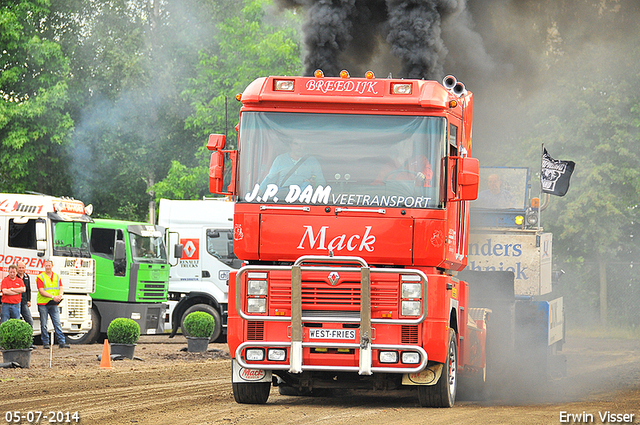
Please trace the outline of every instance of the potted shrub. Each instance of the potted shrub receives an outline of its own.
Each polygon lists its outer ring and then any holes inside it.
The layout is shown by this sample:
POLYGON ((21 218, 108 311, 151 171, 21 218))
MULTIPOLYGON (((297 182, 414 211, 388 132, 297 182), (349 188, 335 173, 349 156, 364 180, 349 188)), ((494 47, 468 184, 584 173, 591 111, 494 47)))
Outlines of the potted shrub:
POLYGON ((128 318, 115 318, 109 325, 107 331, 107 338, 110 344, 111 350, 111 354, 119 354, 132 360, 136 344, 140 336, 140 327, 136 321, 128 318))
POLYGON ((210 338, 215 328, 215 320, 211 315, 203 311, 195 311, 188 314, 185 318, 183 325, 188 336, 186 336, 188 345, 188 352, 206 352, 210 338))
POLYGON ((0 325, 0 346, 2 347, 3 361, 7 363, 12 362, 18 363, 22 368, 30 368, 30 358, 32 349, 33 337, 33 330, 29 324, 19 319, 10 319, 0 325))

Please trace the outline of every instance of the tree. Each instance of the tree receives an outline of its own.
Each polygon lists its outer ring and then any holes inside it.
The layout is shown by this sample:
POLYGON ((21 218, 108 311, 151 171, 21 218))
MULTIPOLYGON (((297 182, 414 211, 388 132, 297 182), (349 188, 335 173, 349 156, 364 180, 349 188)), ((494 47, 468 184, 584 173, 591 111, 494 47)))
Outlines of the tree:
POLYGON ((199 50, 208 43, 213 30, 212 11, 224 11, 223 2, 204 2, 193 1, 179 2, 107 0, 89 3, 94 6, 90 17, 86 17, 85 35, 78 46, 67 46, 74 54, 74 75, 78 76, 76 87, 77 100, 73 114, 77 124, 73 145, 70 154, 74 162, 74 190, 82 199, 95 204, 97 213, 122 218, 142 220, 155 219, 153 194, 148 193, 156 182, 167 173, 172 160, 191 160, 193 152, 200 144, 189 129, 185 129, 184 121, 193 111, 180 95, 195 72, 199 50), (132 211, 124 205, 137 205, 135 216, 119 217, 118 211, 132 211))
MULTIPOLYGON (((272 2, 264 0, 244 0, 244 6, 236 16, 229 17, 217 26, 218 33, 213 44, 200 52, 200 61, 197 67, 197 76, 190 80, 188 88, 182 94, 194 108, 194 112, 186 121, 186 126, 204 145, 210 133, 222 133, 227 135, 227 147, 234 147, 237 134, 233 128, 239 115, 240 105, 235 99, 235 95, 242 92, 249 83, 259 76, 299 74, 302 70, 298 31, 298 18, 290 12, 284 12, 276 21, 266 15, 265 10, 272 2)), ((157 197, 181 194, 186 199, 196 199, 208 193, 207 181, 209 154, 204 148, 194 152, 195 161, 183 162, 174 161, 166 179, 154 187, 157 197), (193 184, 198 180, 193 176, 206 176, 200 182, 200 188, 193 184), (196 163, 192 168, 184 165, 196 163)))
POLYGON ((0 128, 0 181, 5 191, 18 192, 29 190, 57 194, 68 187, 65 182, 67 176, 65 164, 61 162, 62 147, 68 144, 73 122, 65 107, 69 101, 68 83, 70 68, 69 61, 55 40, 55 36, 49 25, 52 16, 48 1, 44 0, 3 1, 0 11, 0 128))

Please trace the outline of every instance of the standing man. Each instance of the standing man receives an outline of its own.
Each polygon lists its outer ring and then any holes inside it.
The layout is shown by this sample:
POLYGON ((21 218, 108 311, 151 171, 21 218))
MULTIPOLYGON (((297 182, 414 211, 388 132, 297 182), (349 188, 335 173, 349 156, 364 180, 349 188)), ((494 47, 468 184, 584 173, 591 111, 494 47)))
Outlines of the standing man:
POLYGON ((16 262, 17 268, 17 277, 22 279, 25 287, 25 291, 22 295, 21 304, 21 314, 24 320, 33 328, 33 319, 30 311, 31 299, 31 295, 30 278, 26 271, 26 264, 21 261, 16 262))
POLYGON ((48 259, 44 261, 45 271, 38 275, 36 280, 38 291, 37 297, 38 309, 40 317, 41 333, 41 337, 43 344, 43 348, 48 349, 50 348, 49 336, 47 326, 47 315, 50 317, 54 326, 56 337, 60 348, 71 348, 66 342, 60 323, 59 310, 58 304, 63 300, 63 290, 61 278, 52 270, 53 264, 52 260, 48 259))
POLYGON ((15 264, 11 264, 8 268, 8 275, 2 281, 0 286, 2 294, 2 306, 0 310, 1 322, 5 322, 11 318, 20 319, 20 305, 22 297, 22 293, 26 290, 23 281, 17 275, 18 269, 15 264))

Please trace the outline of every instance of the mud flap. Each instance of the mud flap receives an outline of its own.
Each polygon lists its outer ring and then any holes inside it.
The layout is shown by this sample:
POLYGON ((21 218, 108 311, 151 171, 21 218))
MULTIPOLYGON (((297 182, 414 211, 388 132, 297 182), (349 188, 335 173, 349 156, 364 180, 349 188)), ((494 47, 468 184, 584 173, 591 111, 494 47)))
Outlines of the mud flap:
POLYGON ((443 364, 438 363, 429 366, 420 372, 417 373, 403 374, 402 385, 435 385, 439 380, 442 373, 443 368, 443 364))
POLYGON ((271 383, 272 379, 272 371, 268 370, 256 369, 249 369, 241 367, 238 363, 235 358, 232 361, 232 383, 252 383, 267 382, 271 383))

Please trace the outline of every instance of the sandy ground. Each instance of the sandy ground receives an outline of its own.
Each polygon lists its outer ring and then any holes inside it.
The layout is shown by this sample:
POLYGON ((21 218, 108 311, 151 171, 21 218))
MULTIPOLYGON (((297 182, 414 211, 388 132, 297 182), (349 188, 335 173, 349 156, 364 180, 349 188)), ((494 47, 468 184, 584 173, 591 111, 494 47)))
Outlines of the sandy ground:
POLYGON ((282 396, 273 388, 268 403, 260 406, 236 404, 232 395, 230 361, 226 344, 210 344, 208 353, 196 354, 180 350, 187 347, 183 337, 144 336, 134 352, 141 360, 112 361, 112 369, 101 368, 97 356, 102 353, 103 345, 76 345, 64 350, 54 346, 51 367, 49 353, 40 346, 33 351, 30 369, 0 369, 0 425, 15 415, 6 412, 19 411, 26 418, 14 423, 29 423, 27 412, 42 412, 41 423, 59 422, 53 412, 66 423, 77 423, 71 416, 77 411, 81 424, 294 424, 303 423, 360 424, 366 422, 370 424, 523 424, 608 423, 599 416, 609 412, 615 414, 611 423, 625 423, 623 414, 627 414, 628 423, 640 424, 640 341, 586 338, 568 339, 564 352, 568 361, 568 377, 548 383, 542 388, 521 387, 515 382, 505 382, 509 389, 501 400, 481 403, 465 401, 459 402, 451 409, 421 409, 414 394, 383 393, 351 394, 347 397, 315 398, 282 396), (570 416, 579 414, 593 415, 579 420, 570 416))

